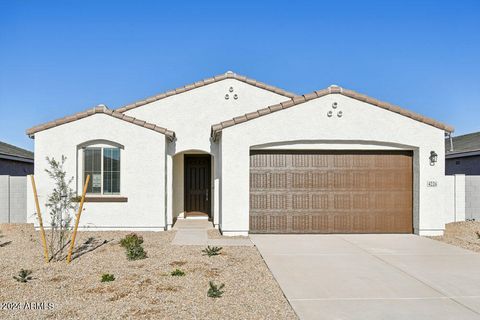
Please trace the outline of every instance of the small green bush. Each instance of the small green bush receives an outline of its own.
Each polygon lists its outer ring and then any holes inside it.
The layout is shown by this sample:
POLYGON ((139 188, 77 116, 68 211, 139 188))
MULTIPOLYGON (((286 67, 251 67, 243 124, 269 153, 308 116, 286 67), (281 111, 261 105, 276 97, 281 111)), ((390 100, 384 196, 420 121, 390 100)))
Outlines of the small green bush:
POLYGON ((142 245, 143 243, 143 237, 139 236, 134 233, 132 233, 127 235, 122 239, 120 241, 120 245, 126 249, 126 255, 128 260, 138 260, 143 259, 147 257, 147 255, 142 245))
POLYGON ((101 281, 102 282, 110 282, 115 280, 115 276, 112 274, 105 273, 107 274, 102 274, 101 281))
POLYGON ((185 276, 185 272, 179 269, 175 269, 175 270, 171 272, 171 276, 185 276))
POLYGON ((210 287, 207 292, 207 296, 213 298, 217 298, 221 297, 224 292, 224 291, 220 290, 223 289, 225 285, 223 284, 219 285, 219 286, 214 284, 211 280, 209 283, 210 287))
POLYGON ((142 245, 144 241, 142 236, 140 236, 135 233, 129 233, 131 234, 127 234, 124 238, 120 240, 120 245, 125 248, 127 248, 142 245))
POLYGON ((207 246, 207 248, 201 251, 205 254, 203 255, 208 255, 209 257, 219 255, 221 250, 223 249, 222 247, 218 247, 214 246, 214 247, 207 246))
POLYGON ((18 275, 19 276, 13 276, 14 279, 19 282, 24 283, 28 282, 28 281, 33 279, 31 275, 32 273, 32 271, 30 270, 21 269, 18 275))
POLYGON ((126 250, 126 255, 129 261, 130 260, 137 260, 144 259, 147 257, 146 253, 141 245, 136 245, 138 246, 128 247, 126 250))

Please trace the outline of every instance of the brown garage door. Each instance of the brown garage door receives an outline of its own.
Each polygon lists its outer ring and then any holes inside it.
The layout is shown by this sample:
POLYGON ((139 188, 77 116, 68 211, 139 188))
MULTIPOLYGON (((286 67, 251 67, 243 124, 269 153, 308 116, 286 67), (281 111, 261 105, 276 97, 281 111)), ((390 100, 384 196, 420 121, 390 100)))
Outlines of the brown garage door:
POLYGON ((326 152, 298 151, 270 151, 266 152, 252 151, 250 158, 250 232, 255 233, 412 233, 412 184, 412 152, 382 151, 330 151, 326 152))

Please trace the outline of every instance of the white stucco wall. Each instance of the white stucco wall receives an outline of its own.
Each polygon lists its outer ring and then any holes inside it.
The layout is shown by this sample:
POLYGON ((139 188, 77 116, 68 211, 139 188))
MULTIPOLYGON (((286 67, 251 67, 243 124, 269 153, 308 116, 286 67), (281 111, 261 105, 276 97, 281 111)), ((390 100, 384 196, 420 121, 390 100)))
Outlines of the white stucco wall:
MULTIPOLYGON (((85 204, 80 224, 81 228, 113 229, 148 230, 163 230, 166 224, 165 217, 165 176, 166 142, 163 134, 129 123, 104 114, 96 114, 86 118, 39 132, 35 134, 35 176, 42 213, 46 220, 44 224, 48 225, 48 212, 45 207, 46 198, 51 191, 53 186, 52 181, 44 170, 48 168, 46 157, 53 157, 58 160, 64 155, 68 158, 65 165, 67 175, 75 178, 72 188, 81 194, 82 190, 81 159, 78 155, 77 146, 89 141, 98 140, 105 140, 114 142, 123 146, 121 150, 121 185, 120 196, 127 197, 129 202, 111 203, 113 202, 99 203, 89 202, 85 204)), ((34 201, 28 200, 28 221, 37 224, 35 216, 34 201)), ((29 191, 29 198, 33 197, 29 191)))
POLYGON ((215 148, 210 141, 211 125, 267 106, 288 100, 288 98, 234 79, 226 79, 214 83, 156 101, 149 104, 126 111, 125 114, 144 120, 175 131, 177 139, 174 150, 175 154, 187 150, 201 150, 206 152, 213 153, 215 148), (233 97, 234 93, 238 95, 237 101, 233 97), (226 94, 230 96, 229 100, 224 99, 226 94), (233 87, 233 92, 229 92, 229 87, 233 87))
POLYGON ((434 166, 430 165, 429 157, 432 150, 438 154, 438 159, 444 159, 444 131, 378 107, 337 94, 332 94, 222 130, 220 142, 222 151, 221 210, 222 214, 221 229, 225 234, 246 234, 249 226, 249 154, 251 148, 290 149, 389 149, 412 150, 414 154, 414 232, 422 234, 441 234, 446 220, 444 209, 443 193, 444 189, 444 161, 438 161, 434 166), (437 182, 437 187, 427 187, 428 180, 437 182), (329 110, 334 110, 334 115, 330 118, 326 116, 329 110), (333 102, 338 102, 337 110, 332 109, 333 102), (338 111, 344 112, 342 117, 337 116, 338 111))
POLYGON ((172 168, 167 168, 168 180, 167 184, 171 187, 173 191, 169 198, 172 205, 168 212, 168 222, 170 226, 174 218, 183 212, 184 191, 183 186, 183 161, 180 153, 192 154, 204 152, 212 155, 212 187, 213 205, 212 212, 215 225, 218 225, 219 217, 219 189, 221 174, 219 167, 221 161, 218 149, 218 145, 210 140, 211 126, 216 123, 271 105, 288 100, 289 98, 245 83, 234 79, 226 79, 199 88, 165 98, 125 112, 128 115, 175 131, 177 139, 168 148, 168 157, 172 158, 172 168), (229 94, 229 100, 225 99, 225 94, 229 94), (238 99, 233 98, 234 94, 238 95, 238 99), (228 90, 233 87, 233 93, 228 90))

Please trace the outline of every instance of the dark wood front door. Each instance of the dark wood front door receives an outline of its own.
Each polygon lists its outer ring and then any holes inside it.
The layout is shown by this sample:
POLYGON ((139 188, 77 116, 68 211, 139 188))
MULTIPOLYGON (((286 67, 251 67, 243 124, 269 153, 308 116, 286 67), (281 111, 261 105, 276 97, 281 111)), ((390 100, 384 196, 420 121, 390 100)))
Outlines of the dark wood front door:
POLYGON ((210 155, 185 155, 184 161, 185 167, 185 182, 184 180, 185 188, 185 216, 200 215, 206 215, 210 216, 211 200, 210 188, 211 184, 211 160, 210 155))

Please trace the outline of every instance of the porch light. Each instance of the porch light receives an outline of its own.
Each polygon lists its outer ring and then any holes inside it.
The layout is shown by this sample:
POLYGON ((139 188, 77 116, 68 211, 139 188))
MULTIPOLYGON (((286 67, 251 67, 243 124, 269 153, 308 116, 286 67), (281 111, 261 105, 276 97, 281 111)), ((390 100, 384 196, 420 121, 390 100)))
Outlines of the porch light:
POLYGON ((438 156, 436 152, 435 151, 431 151, 430 154, 429 161, 430 159, 430 165, 433 166, 434 166, 437 161, 438 156))

